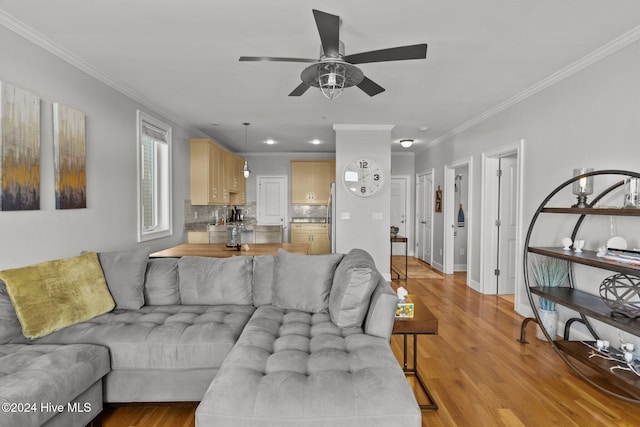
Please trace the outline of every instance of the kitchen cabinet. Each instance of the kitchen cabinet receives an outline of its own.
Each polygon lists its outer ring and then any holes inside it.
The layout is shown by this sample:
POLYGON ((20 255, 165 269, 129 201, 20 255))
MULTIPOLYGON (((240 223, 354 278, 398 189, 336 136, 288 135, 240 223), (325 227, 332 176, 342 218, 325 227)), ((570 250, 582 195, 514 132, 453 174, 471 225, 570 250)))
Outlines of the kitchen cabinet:
POLYGON ((246 184, 240 164, 244 165, 244 159, 220 146, 210 139, 191 139, 191 168, 190 172, 191 194, 191 205, 242 205, 246 204, 246 184))
POLYGON ((330 253, 330 245, 328 233, 328 228, 327 224, 291 223, 291 243, 304 243, 309 244, 309 254, 325 254, 330 253))
POLYGON ((315 160, 311 161, 303 160, 291 160, 292 204, 297 205, 327 205, 329 200, 330 190, 330 184, 335 181, 335 160, 315 160))

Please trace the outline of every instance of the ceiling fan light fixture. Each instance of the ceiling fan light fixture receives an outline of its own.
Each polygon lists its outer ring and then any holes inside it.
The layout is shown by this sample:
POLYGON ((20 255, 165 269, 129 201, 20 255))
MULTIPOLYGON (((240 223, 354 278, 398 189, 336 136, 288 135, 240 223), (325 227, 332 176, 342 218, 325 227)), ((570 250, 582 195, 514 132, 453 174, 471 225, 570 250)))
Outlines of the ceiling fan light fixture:
POLYGON ((329 99, 334 99, 341 94, 343 89, 360 84, 364 79, 364 73, 357 67, 341 60, 326 59, 321 62, 312 65, 306 68, 301 74, 301 80, 311 86, 320 88, 325 97, 329 99))
POLYGON ((324 64, 319 68, 318 85, 321 91, 325 97, 331 100, 338 97, 342 92, 345 86, 346 78, 345 74, 346 72, 346 67, 338 63, 327 63, 329 64, 324 64))
POLYGON ((404 148, 409 148, 413 145, 414 141, 413 139, 403 139, 399 141, 401 146, 404 148))

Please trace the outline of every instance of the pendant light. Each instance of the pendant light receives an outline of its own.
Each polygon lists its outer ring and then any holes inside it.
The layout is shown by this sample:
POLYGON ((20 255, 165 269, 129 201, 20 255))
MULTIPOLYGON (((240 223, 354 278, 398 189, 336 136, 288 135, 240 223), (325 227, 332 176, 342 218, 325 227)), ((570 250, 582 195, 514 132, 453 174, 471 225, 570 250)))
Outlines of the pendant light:
MULTIPOLYGON (((242 123, 245 127, 245 152, 247 152, 248 146, 248 126, 251 124, 247 122, 242 123)), ((243 170, 243 174, 245 178, 249 178, 251 172, 252 172, 248 167, 248 163, 246 159, 245 160, 243 170)))

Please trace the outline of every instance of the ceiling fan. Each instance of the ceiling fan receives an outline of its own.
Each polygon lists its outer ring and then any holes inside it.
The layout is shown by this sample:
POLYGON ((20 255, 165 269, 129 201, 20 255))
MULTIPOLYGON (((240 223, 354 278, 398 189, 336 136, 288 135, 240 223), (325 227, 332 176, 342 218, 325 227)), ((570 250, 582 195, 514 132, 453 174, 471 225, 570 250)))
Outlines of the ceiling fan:
POLYGON ((238 59, 242 61, 265 61, 314 63, 302 71, 301 76, 302 83, 291 92, 288 96, 302 96, 311 86, 318 87, 327 98, 333 99, 340 95, 344 88, 356 86, 370 96, 374 96, 386 90, 365 76, 364 74, 355 64, 415 59, 426 59, 427 44, 419 44, 378 50, 349 55, 344 55, 344 45, 339 39, 340 17, 314 9, 313 13, 321 40, 321 52, 319 60, 304 58, 274 57, 257 57, 243 56, 238 59))

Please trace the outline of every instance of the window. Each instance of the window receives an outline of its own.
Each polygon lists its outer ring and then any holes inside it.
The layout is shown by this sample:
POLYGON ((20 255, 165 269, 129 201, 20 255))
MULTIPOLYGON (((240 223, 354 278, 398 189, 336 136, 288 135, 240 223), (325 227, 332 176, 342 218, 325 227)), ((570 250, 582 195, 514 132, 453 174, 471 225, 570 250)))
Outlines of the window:
POLYGON ((138 110, 137 118, 138 130, 138 220, 138 241, 145 241, 172 235, 172 204, 171 171, 172 135, 170 126, 138 110))

